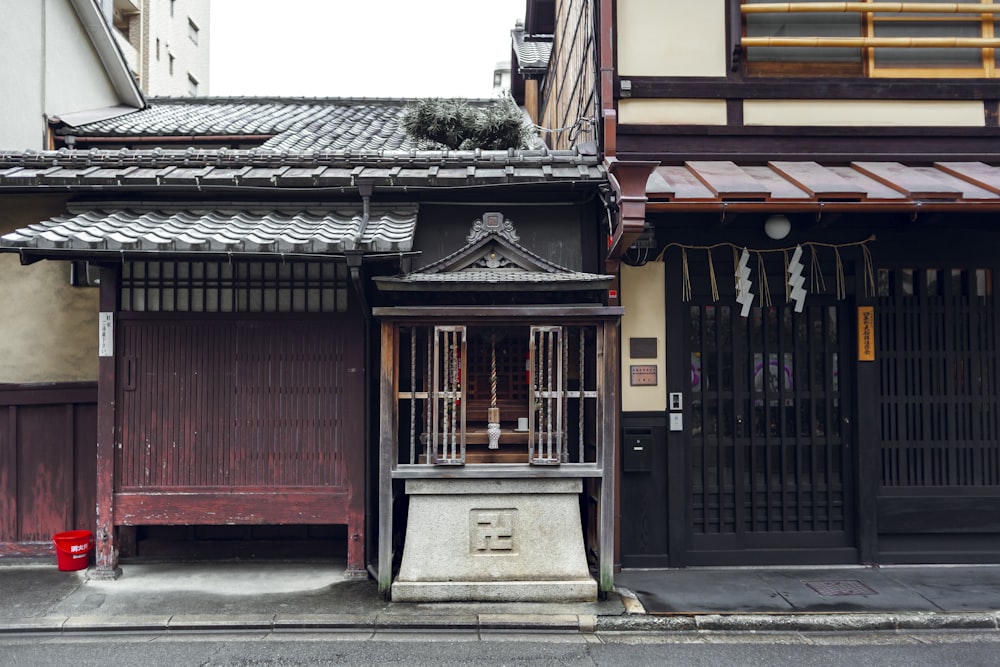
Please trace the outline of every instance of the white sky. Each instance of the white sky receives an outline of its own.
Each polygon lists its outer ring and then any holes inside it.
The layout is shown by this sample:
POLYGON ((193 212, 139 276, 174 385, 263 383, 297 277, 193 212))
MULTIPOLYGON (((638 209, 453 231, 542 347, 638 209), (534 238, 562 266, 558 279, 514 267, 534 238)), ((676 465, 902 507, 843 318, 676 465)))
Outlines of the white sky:
POLYGON ((210 96, 402 97, 446 97, 491 98, 495 63, 510 58, 510 33, 517 19, 523 18, 525 0, 212 0, 210 20, 210 96))

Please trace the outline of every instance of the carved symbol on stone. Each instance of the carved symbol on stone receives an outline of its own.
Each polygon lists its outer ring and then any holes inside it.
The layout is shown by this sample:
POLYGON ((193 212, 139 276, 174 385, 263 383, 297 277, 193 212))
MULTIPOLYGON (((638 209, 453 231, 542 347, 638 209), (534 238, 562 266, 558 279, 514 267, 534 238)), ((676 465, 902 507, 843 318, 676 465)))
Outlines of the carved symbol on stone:
POLYGON ((510 554, 515 552, 515 544, 514 527, 516 509, 473 509, 470 513, 470 550, 473 555, 499 552, 510 554))

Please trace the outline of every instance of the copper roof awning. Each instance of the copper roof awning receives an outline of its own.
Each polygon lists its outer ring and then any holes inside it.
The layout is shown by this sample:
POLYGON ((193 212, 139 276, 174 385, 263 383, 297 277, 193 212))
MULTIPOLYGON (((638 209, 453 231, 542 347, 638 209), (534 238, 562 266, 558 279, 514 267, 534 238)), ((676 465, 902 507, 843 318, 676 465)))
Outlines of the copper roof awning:
POLYGON ((844 165, 827 165, 804 161, 773 161, 763 165, 739 165, 730 161, 692 161, 678 165, 658 166, 649 177, 646 184, 647 211, 743 209, 772 210, 894 210, 976 208, 987 210, 1000 210, 1000 168, 980 162, 938 162, 924 166, 911 166, 896 162, 859 161, 844 165))
POLYGON ((351 253, 398 255, 412 250, 418 208, 416 204, 387 207, 372 207, 366 219, 360 208, 346 208, 342 205, 326 207, 317 204, 251 207, 246 205, 214 206, 181 205, 146 208, 109 204, 70 209, 69 213, 0 236, 0 252, 22 252, 38 258, 98 257, 102 255, 184 255, 193 256, 226 255, 288 255, 335 256, 351 253))

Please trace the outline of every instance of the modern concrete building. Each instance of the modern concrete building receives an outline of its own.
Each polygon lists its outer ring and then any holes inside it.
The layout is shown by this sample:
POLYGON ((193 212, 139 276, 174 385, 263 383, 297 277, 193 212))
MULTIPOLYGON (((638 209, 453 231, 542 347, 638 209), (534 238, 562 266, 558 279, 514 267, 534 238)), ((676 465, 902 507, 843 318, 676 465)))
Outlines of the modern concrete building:
POLYGON ((115 28, 115 36, 142 89, 151 96, 205 96, 209 92, 209 34, 210 0, 98 0, 105 15, 115 28))

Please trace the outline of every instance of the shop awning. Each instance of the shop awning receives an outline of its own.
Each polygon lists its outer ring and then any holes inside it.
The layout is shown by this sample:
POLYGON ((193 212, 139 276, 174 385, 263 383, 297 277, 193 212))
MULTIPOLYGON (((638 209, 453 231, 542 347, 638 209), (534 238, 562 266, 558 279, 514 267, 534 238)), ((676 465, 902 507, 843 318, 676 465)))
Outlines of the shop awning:
POLYGON ((139 207, 109 204, 72 209, 67 213, 15 231, 0 237, 0 252, 29 252, 33 257, 69 258, 73 256, 133 255, 339 255, 356 252, 372 254, 409 252, 412 248, 418 208, 416 204, 371 208, 366 219, 361 207, 309 205, 251 206, 242 205, 205 207, 190 205, 139 207))
POLYGON ((910 165, 886 161, 856 161, 842 166, 805 161, 772 161, 762 165, 740 165, 730 161, 691 161, 676 165, 662 165, 654 169, 647 182, 648 208, 652 210, 715 208, 728 205, 790 210, 834 206, 876 208, 953 207, 1000 207, 1000 168, 980 162, 937 162, 927 165, 910 165))

